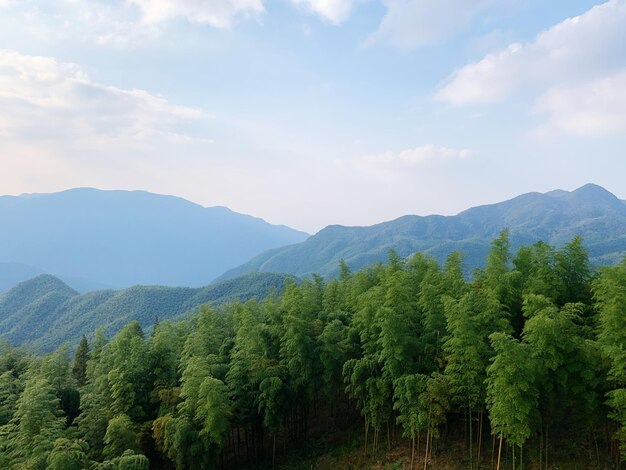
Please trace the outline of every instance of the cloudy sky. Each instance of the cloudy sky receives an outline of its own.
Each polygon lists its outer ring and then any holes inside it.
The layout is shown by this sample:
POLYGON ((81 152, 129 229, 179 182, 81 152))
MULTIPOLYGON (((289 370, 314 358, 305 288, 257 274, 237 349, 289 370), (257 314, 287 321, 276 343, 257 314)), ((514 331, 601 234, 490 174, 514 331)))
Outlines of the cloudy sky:
POLYGON ((0 193, 50 192, 83 185, 107 189, 139 189, 181 196, 207 206, 219 205, 312 232, 328 224, 371 224, 406 214, 454 213, 474 205, 502 200, 524 192, 574 188, 593 181, 626 200, 626 0, 595 1, 563 0, 0 0, 0 193))

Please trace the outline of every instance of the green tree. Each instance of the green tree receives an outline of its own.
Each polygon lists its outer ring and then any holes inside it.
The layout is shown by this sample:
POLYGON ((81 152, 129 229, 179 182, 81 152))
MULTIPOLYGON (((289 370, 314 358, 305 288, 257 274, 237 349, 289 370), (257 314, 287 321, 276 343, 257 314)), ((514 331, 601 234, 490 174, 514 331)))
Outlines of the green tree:
POLYGON ((523 333, 523 339, 530 347, 532 359, 535 365, 537 387, 541 397, 539 409, 543 426, 543 438, 547 452, 549 442, 547 435, 557 435, 559 428, 565 432, 573 427, 589 425, 588 421, 596 415, 597 397, 597 370, 599 366, 593 345, 583 337, 583 329, 576 324, 571 314, 576 310, 569 304, 560 309, 547 298, 539 295, 526 295, 524 302, 524 314, 527 319, 523 333), (576 413, 572 413, 572 409, 576 409, 576 413))
POLYGON ((98 329, 94 334, 93 345, 91 356, 87 363, 86 376, 86 383, 81 392, 81 413, 74 422, 78 425, 79 434, 89 445, 89 456, 93 459, 99 458, 104 445, 104 439, 109 419, 113 417, 111 410, 111 395, 107 377, 110 366, 109 356, 106 351, 107 340, 102 329, 98 329))
POLYGON ((125 326, 111 341, 103 351, 104 359, 109 367, 107 379, 110 388, 111 410, 115 415, 124 414, 137 421, 142 420, 146 415, 148 407, 149 390, 153 382, 151 374, 148 350, 143 332, 138 322, 134 321, 125 326))
POLYGON ((230 428, 231 405, 227 393, 227 388, 221 380, 211 377, 206 377, 202 382, 198 391, 198 403, 195 412, 195 418, 201 425, 200 435, 209 440, 209 442, 219 448, 223 445, 225 435, 230 428))
POLYGON ((533 294, 542 295, 555 302, 557 301, 562 287, 557 270, 556 271, 555 251, 552 247, 542 242, 538 242, 533 245, 525 247, 521 247, 518 251, 513 261, 514 266, 520 274, 520 279, 523 294, 533 294))
POLYGON ((581 236, 576 236, 571 242, 563 246, 555 255, 556 269, 561 285, 558 300, 559 305, 576 302, 590 303, 591 299, 591 291, 590 287, 591 273, 588 251, 584 246, 581 236))
POLYGON ((427 381, 428 377, 422 374, 411 374, 399 378, 394 384, 394 409, 398 412, 397 421, 402 427, 403 436, 411 439, 411 463, 410 468, 413 468, 413 464, 415 459, 415 441, 419 436, 421 431, 425 430, 427 420, 424 420, 420 398, 426 389, 427 381))
POLYGON ((87 444, 83 441, 72 440, 65 438, 59 438, 54 441, 53 447, 47 458, 47 465, 46 470, 81 470, 88 468, 89 462, 86 453, 87 444))
POLYGON ((493 354, 488 337, 494 332, 509 332, 510 328, 505 312, 493 291, 478 287, 474 287, 459 300, 447 298, 445 304, 448 334, 444 347, 447 357, 445 376, 449 384, 452 401, 463 410, 469 423, 468 447, 470 466, 473 466, 474 457, 473 442, 473 423, 477 412, 482 413, 485 407, 485 389, 486 369, 493 354))
POLYGON ((12 417, 16 407, 17 401, 21 392, 21 381, 14 376, 13 371, 10 370, 0 374, 0 426, 7 424, 12 417))
POLYGON ((626 259, 618 266, 604 269, 594 284, 594 295, 598 303, 599 315, 599 321, 598 342, 609 365, 608 376, 608 383, 610 390, 607 395, 608 401, 607 403, 612 410, 610 416, 618 425, 616 436, 619 443, 623 459, 626 459, 626 307, 626 259))
POLYGON ((263 424, 269 430, 272 435, 273 440, 272 451, 272 469, 275 465, 276 437, 282 421, 285 419, 288 410, 289 398, 289 391, 284 381, 281 377, 271 376, 264 379, 260 384, 258 402, 259 411, 263 416, 263 424))
POLYGON ((147 457, 141 454, 137 454, 130 451, 125 451, 122 456, 113 460, 117 465, 117 470, 149 470, 150 466, 150 463, 147 457))
POLYGON ((109 421, 104 439, 104 455, 109 459, 121 456, 127 450, 138 451, 138 437, 135 426, 127 415, 120 414, 116 416, 109 421))
POLYGON ((322 369, 323 389, 325 395, 330 401, 331 406, 335 404, 338 398, 338 394, 342 387, 343 380, 342 373, 343 365, 349 357, 349 346, 347 343, 348 327, 341 320, 335 319, 326 324, 322 332, 317 339, 322 369))
MULTIPOLYGON (((487 406, 493 434, 505 439, 513 446, 522 447, 526 441, 534 432, 539 419, 537 411, 539 393, 535 385, 536 381, 534 364, 529 345, 520 342, 503 333, 493 333, 490 337, 495 353, 493 361, 487 370, 487 406)), ((500 464, 500 452, 498 452, 498 468, 500 464)), ((512 459, 515 467, 515 452, 512 459)))
POLYGON ((72 374, 78 387, 82 387, 85 385, 87 377, 87 363, 90 357, 89 344, 86 336, 84 334, 75 353, 72 369, 72 374))
POLYGON ((30 466, 37 467, 43 467, 48 453, 51 449, 56 438, 60 437, 64 426, 64 420, 60 406, 60 401, 56 395, 54 388, 44 377, 34 377, 26 381, 24 390, 17 402, 16 410, 10 424, 13 431, 9 438, 10 457, 25 468, 30 466))

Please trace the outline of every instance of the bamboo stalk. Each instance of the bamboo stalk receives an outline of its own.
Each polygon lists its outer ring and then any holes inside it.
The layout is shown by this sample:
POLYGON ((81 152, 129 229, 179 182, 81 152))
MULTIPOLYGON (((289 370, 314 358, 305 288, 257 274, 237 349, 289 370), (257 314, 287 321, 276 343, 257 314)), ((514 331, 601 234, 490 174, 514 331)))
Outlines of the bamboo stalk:
POLYGON ((497 465, 496 470, 500 470, 501 455, 502 445, 502 439, 503 437, 502 432, 501 432, 499 444, 498 453, 497 465))
POLYGON ((428 429, 426 439, 425 460, 424 458, 424 470, 428 469, 427 468, 428 456, 429 443, 430 431, 430 426, 429 424, 428 429))
POLYGON ((477 468, 481 467, 480 466, 481 449, 482 443, 483 420, 483 412, 481 409, 480 416, 480 420, 479 437, 478 441, 477 460, 477 468))

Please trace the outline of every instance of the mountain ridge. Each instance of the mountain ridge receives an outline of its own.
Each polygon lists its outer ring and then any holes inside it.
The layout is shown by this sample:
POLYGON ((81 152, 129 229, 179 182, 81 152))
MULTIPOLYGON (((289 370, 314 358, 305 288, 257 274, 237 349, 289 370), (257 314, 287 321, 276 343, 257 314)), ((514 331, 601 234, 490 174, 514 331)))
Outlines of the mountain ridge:
POLYGON ((0 232, 0 261, 36 266, 39 271, 53 274, 69 282, 80 280, 86 285, 120 288, 138 284, 152 284, 199 287, 207 284, 223 272, 270 248, 287 245, 306 239, 308 234, 280 225, 270 224, 259 218, 238 213, 222 206, 205 207, 175 196, 160 195, 143 191, 108 191, 89 188, 75 188, 55 193, 37 193, 18 196, 0 196, 0 219, 6 229, 0 232))
POLYGON ((281 291, 287 279, 297 280, 293 276, 271 273, 252 273, 242 277, 198 288, 185 287, 143 286, 138 285, 119 290, 99 290, 81 294, 56 277, 46 273, 20 283, 0 296, 0 336, 17 345, 29 344, 35 350, 49 351, 67 341, 76 345, 84 333, 88 337, 99 327, 103 327, 106 333, 111 336, 130 321, 137 320, 144 329, 150 327, 156 319, 163 320, 172 319, 193 311, 201 305, 209 303, 219 305, 235 301, 245 301, 255 298, 262 299, 271 293, 281 291))
POLYGON ((534 192, 523 194, 505 201, 470 208, 451 216, 437 215, 422 216, 408 215, 369 226, 351 226, 335 225, 326 227, 303 242, 266 251, 216 279, 223 280, 249 272, 285 272, 300 276, 307 276, 314 273, 333 277, 338 271, 339 260, 344 259, 351 268, 357 269, 373 262, 384 260, 389 249, 393 249, 403 256, 409 256, 418 251, 425 251, 441 261, 452 251, 464 251, 468 271, 480 266, 492 241, 504 227, 510 229, 513 247, 542 240, 555 245, 562 245, 577 235, 582 235, 594 262, 615 262, 626 253, 626 203, 602 187, 591 183, 572 191, 556 190, 545 193, 534 192))

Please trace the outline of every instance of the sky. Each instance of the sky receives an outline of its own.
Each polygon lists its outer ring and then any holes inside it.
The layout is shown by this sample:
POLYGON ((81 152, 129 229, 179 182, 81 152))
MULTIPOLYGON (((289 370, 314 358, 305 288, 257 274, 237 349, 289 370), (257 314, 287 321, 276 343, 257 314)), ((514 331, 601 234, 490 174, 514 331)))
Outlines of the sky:
POLYGON ((206 206, 219 205, 312 233, 330 224, 369 225, 409 214, 453 214, 475 205, 501 201, 529 191, 571 190, 593 181, 626 200, 626 0, 593 1, 563 0, 0 0, 0 194, 51 192, 76 187, 143 190, 180 196, 206 206))

